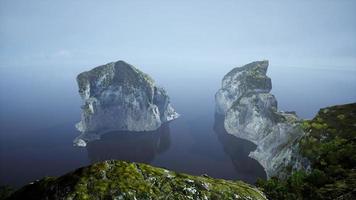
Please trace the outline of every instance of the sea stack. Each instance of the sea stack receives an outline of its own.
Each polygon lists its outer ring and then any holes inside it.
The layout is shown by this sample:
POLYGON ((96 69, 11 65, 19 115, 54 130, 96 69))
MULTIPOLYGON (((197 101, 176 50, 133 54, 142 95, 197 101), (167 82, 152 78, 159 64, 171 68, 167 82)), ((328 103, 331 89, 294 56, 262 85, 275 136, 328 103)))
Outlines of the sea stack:
POLYGON ((287 174, 282 171, 288 167, 294 170, 304 168, 308 168, 308 162, 298 154, 298 142, 304 134, 301 124, 302 120, 298 118, 295 112, 283 112, 277 110, 277 101, 274 95, 270 94, 272 87, 271 79, 266 75, 269 62, 265 60, 250 63, 241 67, 235 68, 225 75, 222 81, 222 87, 216 94, 216 112, 221 115, 224 115, 224 126, 227 132, 237 137, 251 141, 257 145, 257 149, 250 153, 250 157, 256 159, 264 168, 268 177, 277 176, 282 177, 287 174))
POLYGON ((78 146, 85 146, 88 141, 99 139, 101 134, 112 131, 132 131, 139 132, 152 131, 157 129, 164 123, 176 119, 179 115, 173 108, 170 103, 169 97, 164 89, 155 85, 154 80, 148 75, 142 72, 133 66, 123 61, 119 61, 106 64, 85 72, 81 73, 77 76, 77 81, 79 89, 79 93, 83 101, 81 120, 76 127, 82 134, 74 140, 74 144, 78 146))

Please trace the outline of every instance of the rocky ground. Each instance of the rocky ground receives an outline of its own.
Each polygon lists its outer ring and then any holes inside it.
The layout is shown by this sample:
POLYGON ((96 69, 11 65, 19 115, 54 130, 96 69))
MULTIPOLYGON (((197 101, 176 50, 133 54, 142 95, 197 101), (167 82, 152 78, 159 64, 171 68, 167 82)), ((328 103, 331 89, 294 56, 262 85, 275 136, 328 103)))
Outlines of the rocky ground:
POLYGON ((255 200, 266 200, 264 194, 254 187, 240 181, 229 181, 220 179, 216 179, 206 176, 193 176, 143 164, 112 160, 94 164, 90 166, 78 169, 61 177, 48 177, 25 186, 11 195, 7 200, 24 199, 34 199, 38 200, 45 199, 81 200, 88 199, 96 200, 103 199, 128 199, 132 200, 137 199, 202 199, 200 200, 211 199, 219 200, 228 199, 255 200))

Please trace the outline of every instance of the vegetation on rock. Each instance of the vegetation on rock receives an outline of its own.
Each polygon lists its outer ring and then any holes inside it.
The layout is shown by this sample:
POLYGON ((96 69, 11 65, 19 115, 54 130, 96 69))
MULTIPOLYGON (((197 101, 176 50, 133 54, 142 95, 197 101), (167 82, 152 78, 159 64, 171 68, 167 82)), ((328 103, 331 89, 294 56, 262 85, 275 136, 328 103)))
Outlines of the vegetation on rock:
POLYGON ((13 193, 13 189, 9 186, 0 186, 0 200, 6 199, 7 198, 13 193))
POLYGON ((288 178, 284 180, 274 177, 267 181, 259 180, 257 185, 262 188, 269 199, 277 200, 292 199, 339 199, 356 199, 356 103, 344 105, 336 106, 325 108, 320 110, 314 119, 305 121, 302 125, 307 134, 300 140, 300 153, 310 160, 312 169, 310 172, 300 171, 295 172, 288 178))
POLYGON ((153 167, 149 165, 112 160, 94 164, 90 166, 78 169, 73 172, 57 178, 49 177, 40 180, 26 186, 12 194, 8 199, 69 199, 73 200, 96 199, 179 199, 214 199, 218 200, 225 199, 266 200, 265 196, 257 189, 252 186, 240 181, 230 181, 218 179, 214 179, 206 176, 193 176, 181 173, 173 172, 165 169, 153 167))

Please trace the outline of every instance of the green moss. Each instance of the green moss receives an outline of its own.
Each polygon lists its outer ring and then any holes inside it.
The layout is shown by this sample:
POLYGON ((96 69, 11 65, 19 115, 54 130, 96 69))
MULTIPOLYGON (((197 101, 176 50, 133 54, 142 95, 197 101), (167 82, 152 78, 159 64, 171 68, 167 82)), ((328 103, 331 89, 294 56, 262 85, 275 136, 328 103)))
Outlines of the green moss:
POLYGON ((337 115, 337 117, 340 121, 341 120, 345 119, 345 115, 344 114, 341 114, 337 115))
POLYGON ((303 129, 305 130, 309 130, 311 126, 312 125, 308 122, 310 121, 303 121, 302 124, 301 123, 303 129))
POLYGON ((327 124, 326 123, 312 122, 311 125, 312 128, 320 130, 327 128, 327 124))
POLYGON ((299 143, 301 154, 310 160, 312 169, 311 173, 299 172, 295 173, 286 180, 282 180, 275 178, 268 181, 259 180, 259 185, 266 193, 270 199, 338 199, 356 199, 355 189, 356 187, 356 134, 356 104, 349 104, 345 105, 335 106, 320 110, 314 119, 302 122, 302 127, 307 134, 299 143), (300 173, 305 173, 301 177, 300 173))
POLYGON ((144 164, 132 163, 121 161, 108 161, 99 163, 83 168, 81 168, 73 172, 58 178, 47 178, 39 181, 31 185, 26 186, 12 195, 10 199, 21 199, 26 197, 26 199, 79 199, 77 200, 92 199, 233 199, 239 197, 242 199, 266 199, 259 190, 248 184, 238 181, 229 181, 207 177, 193 176, 186 174, 178 173, 144 164))

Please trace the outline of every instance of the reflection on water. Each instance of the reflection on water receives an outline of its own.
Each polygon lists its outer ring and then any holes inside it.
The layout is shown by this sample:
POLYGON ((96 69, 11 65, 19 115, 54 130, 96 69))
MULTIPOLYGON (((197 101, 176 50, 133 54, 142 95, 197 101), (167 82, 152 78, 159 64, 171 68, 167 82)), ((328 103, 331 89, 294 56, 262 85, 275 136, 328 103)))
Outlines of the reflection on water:
POLYGON ((179 119, 167 124, 162 125, 158 130, 144 133, 140 132, 118 131, 108 133, 102 136, 102 139, 88 143, 87 148, 88 156, 91 163, 112 159, 123 160, 134 162, 141 162, 150 164, 154 166, 163 167, 174 171, 197 175, 207 174, 212 177, 234 180, 242 180, 252 184, 256 182, 257 178, 266 178, 263 167, 255 160, 248 157, 249 153, 257 147, 254 144, 246 140, 240 139, 227 133, 224 128, 222 116, 210 117, 186 121, 183 119, 179 119))
MULTIPOLYGON (((175 108, 182 116, 157 133, 140 135, 136 134, 109 134, 104 136, 102 140, 90 143, 87 148, 76 148, 72 147, 72 141, 79 133, 74 127, 80 116, 80 101, 75 80, 77 73, 83 70, 70 71, 68 66, 67 71, 62 67, 36 70, 33 66, 21 70, 21 74, 11 69, 1 71, 3 75, 0 84, 4 89, 11 88, 11 90, 4 90, 4 95, 0 95, 0 185, 20 186, 46 176, 57 176, 97 161, 108 159, 120 159, 145 162, 172 170, 196 175, 207 174, 213 178, 239 179, 253 184, 257 177, 266 177, 263 169, 257 162, 248 157, 249 152, 255 148, 251 142, 237 138, 226 133, 223 127, 222 119, 214 116, 214 95, 220 86, 222 76, 232 68, 221 68, 214 65, 198 68, 194 65, 185 68, 191 67, 192 71, 181 70, 181 64, 177 64, 174 72, 164 65, 148 71, 167 88, 175 108)), ((302 117, 313 117, 320 107, 338 104, 354 102, 356 97, 354 86, 356 82, 355 70, 350 71, 330 70, 311 70, 307 68, 298 68, 278 67, 270 66, 269 75, 273 81, 273 92, 276 96, 281 108, 285 110, 295 110, 302 117), (302 76, 304 81, 299 81, 302 76)))
POLYGON ((266 179, 266 175, 263 167, 259 164, 253 159, 248 156, 250 152, 256 150, 256 145, 246 140, 238 138, 226 132, 224 125, 224 116, 216 114, 214 124, 214 130, 217 135, 220 142, 222 143, 225 153, 229 155, 238 174, 238 179, 243 180, 249 180, 246 182, 255 183, 258 178, 266 179))
POLYGON ((107 160, 113 159, 129 161, 133 162, 137 162, 150 163, 154 159, 156 155, 161 153, 167 150, 170 146, 170 133, 169 124, 165 123, 158 129, 154 131, 142 132, 118 131, 111 132, 103 135, 101 139, 88 143, 87 148, 88 156, 91 163, 107 160))

